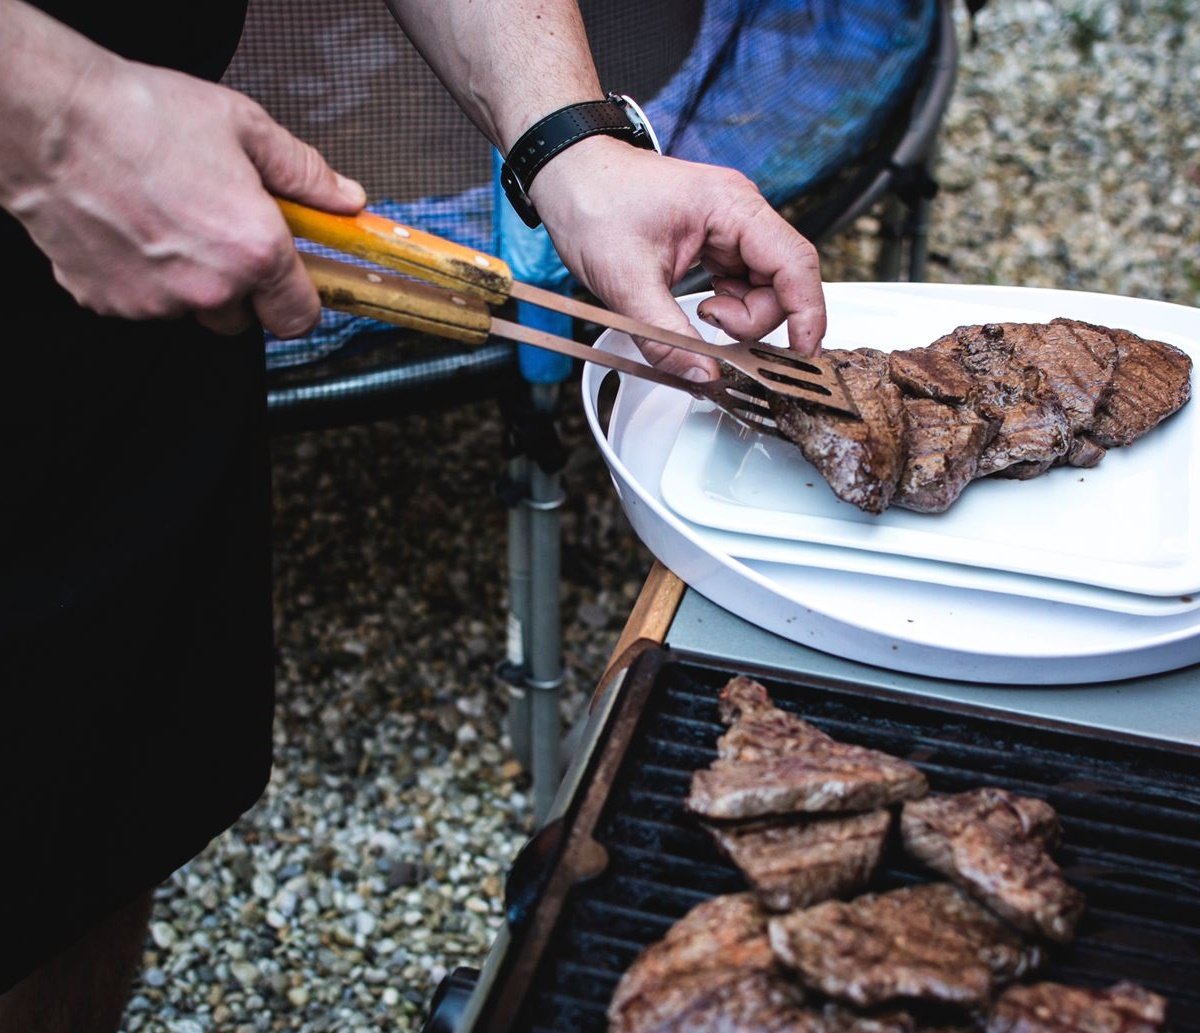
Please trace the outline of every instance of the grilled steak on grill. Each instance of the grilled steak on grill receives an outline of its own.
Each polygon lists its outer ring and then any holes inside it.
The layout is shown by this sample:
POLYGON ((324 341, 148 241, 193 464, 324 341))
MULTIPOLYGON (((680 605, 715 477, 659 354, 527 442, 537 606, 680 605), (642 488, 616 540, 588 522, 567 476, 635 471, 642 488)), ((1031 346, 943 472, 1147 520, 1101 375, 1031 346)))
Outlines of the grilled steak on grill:
POLYGON ((719 705, 722 719, 732 726, 718 742, 718 758, 709 768, 694 773, 686 806, 694 813, 708 818, 729 819, 775 814, 862 811, 925 795, 928 786, 924 777, 914 766, 884 753, 835 741, 804 721, 773 706, 764 687, 748 678, 736 677, 722 689, 719 705))
POLYGON ((644 950, 620 981, 608 1009, 609 1033, 854 1033, 912 1033, 913 1022, 904 1013, 875 1017, 860 1016, 838 1006, 809 1006, 804 989, 776 965, 766 934, 766 915, 751 893, 718 897, 700 904, 672 926, 663 939, 644 950))
POLYGON ((886 893, 865 894, 850 902, 831 901, 769 920, 770 941, 777 957, 809 986, 858 1006, 871 1006, 899 998, 931 999, 971 1007, 987 1004, 995 990, 1040 964, 1041 950, 1023 943, 1015 931, 952 885, 941 883, 907 887, 886 893))
POLYGON ((764 907, 772 911, 784 911, 813 904, 865 886, 877 869, 891 819, 890 813, 882 809, 859 815, 815 818, 787 818, 708 827, 721 849, 745 875, 764 907))
POLYGON ((1166 1000, 1131 982, 1120 982, 1104 990, 1088 989, 1052 983, 1013 986, 1006 990, 997 1001, 988 1019, 985 1033, 1155 1033, 1163 1028, 1166 1015, 1166 1000))
POLYGON ((1085 904, 1083 894, 1066 883, 1059 868, 1046 852, 1059 841, 1058 816, 1045 801, 1017 796, 1001 789, 991 787, 949 796, 932 796, 905 804, 900 825, 905 846, 914 856, 950 879, 1020 929, 1063 943, 1071 939, 1085 904))
POLYGON ((1044 324, 1003 323, 960 327, 926 347, 883 353, 869 348, 827 351, 864 418, 856 420, 789 397, 773 396, 770 406, 780 431, 800 448, 838 497, 874 514, 892 504, 922 512, 943 512, 972 479, 990 475, 1027 480, 1057 465, 1095 466, 1109 447, 1129 444, 1186 403, 1190 395, 1191 359, 1170 345, 1072 319, 1058 318, 1044 324))

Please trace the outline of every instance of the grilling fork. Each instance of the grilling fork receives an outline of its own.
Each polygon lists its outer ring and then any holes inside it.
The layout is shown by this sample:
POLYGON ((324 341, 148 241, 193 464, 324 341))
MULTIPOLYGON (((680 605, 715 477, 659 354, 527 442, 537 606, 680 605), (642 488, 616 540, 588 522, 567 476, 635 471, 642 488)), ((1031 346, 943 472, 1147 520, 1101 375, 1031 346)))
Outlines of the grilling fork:
POLYGON ((515 280, 505 261, 365 211, 353 216, 336 215, 277 198, 290 230, 297 236, 431 282, 443 290, 307 254, 301 255, 326 307, 348 311, 470 343, 482 343, 490 333, 601 364, 712 400, 739 418, 774 432, 768 399, 770 391, 857 417, 858 413, 838 373, 826 359, 802 356, 758 341, 718 345, 667 330, 515 280), (700 384, 547 333, 492 317, 486 305, 519 300, 633 335, 706 356, 733 367, 753 383, 733 385, 727 378, 700 384))

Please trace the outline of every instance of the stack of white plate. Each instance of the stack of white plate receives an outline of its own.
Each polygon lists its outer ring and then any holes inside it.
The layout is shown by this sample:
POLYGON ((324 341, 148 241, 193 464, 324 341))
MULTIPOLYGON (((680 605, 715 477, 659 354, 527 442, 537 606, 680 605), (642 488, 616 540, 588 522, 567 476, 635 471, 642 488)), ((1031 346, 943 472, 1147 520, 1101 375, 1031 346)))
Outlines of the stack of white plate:
MULTIPOLYGON (((1160 672, 1200 662, 1200 406, 1195 401, 1128 448, 1114 449, 1093 469, 1058 468, 1028 482, 985 479, 972 484, 945 514, 929 515, 894 509, 873 517, 838 499, 791 444, 749 430, 704 401, 636 379, 625 377, 606 428, 599 418, 599 394, 607 370, 589 364, 584 378, 586 411, 632 525, 652 551, 691 586, 725 608, 789 639, 847 658, 917 674, 991 683, 1064 684, 1110 681, 1160 672)), ((1200 361, 1200 310, 1158 302, 1066 291, 928 284, 827 284, 828 347, 896 349, 925 345, 962 324, 1075 317, 1172 343, 1200 361)), ((609 332, 596 347, 637 356, 627 336, 609 332)), ((691 315, 704 294, 683 300, 691 315)))

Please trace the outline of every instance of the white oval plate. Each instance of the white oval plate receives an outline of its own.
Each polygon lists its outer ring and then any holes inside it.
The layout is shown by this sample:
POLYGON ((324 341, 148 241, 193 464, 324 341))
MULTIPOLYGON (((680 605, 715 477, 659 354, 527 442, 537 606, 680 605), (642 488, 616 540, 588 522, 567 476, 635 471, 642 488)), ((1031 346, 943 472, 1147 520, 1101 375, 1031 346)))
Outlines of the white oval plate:
MULTIPOLYGON (((1059 685, 1117 681, 1200 663, 1200 615, 1194 612, 1158 617, 1125 614, 1058 602, 812 567, 739 559, 707 542, 662 500, 660 486, 666 462, 691 403, 688 395, 633 378, 624 378, 605 434, 598 411, 601 384, 609 371, 589 363, 584 370, 585 413, 631 524, 652 553, 702 595, 751 622, 788 639, 852 660, 919 675, 996 684, 1059 685)), ((880 304, 891 291, 921 292, 932 306, 944 300, 977 302, 985 312, 1002 303, 1019 307, 1036 295, 1038 303, 1064 304, 1075 299, 1073 293, 1014 288, 892 284, 831 285, 825 290, 834 305, 849 290, 871 289, 880 304)), ((1128 299, 1102 299, 1114 312, 1105 322, 1120 326, 1124 315, 1150 316, 1150 309, 1178 307, 1128 299)), ((635 358, 639 354, 627 336, 609 332, 596 345, 635 358)), ((692 316, 700 295, 683 300, 692 316)))

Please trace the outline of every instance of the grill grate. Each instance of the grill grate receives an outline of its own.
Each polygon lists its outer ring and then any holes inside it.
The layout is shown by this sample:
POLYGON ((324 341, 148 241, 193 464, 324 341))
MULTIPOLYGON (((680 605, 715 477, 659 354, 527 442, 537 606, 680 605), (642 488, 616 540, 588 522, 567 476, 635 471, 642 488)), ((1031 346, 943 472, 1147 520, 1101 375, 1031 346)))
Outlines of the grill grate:
MULTIPOLYGON (((1088 896, 1088 909, 1075 944, 1054 950, 1038 977, 1094 987, 1129 978, 1169 998, 1169 1022, 1177 1033, 1200 1031, 1200 766, 1193 752, 1106 737, 1104 733, 1053 728, 924 702, 868 696, 856 689, 767 677, 760 677, 777 705, 799 714, 838 739, 883 750, 917 763, 938 792, 994 785, 1050 801, 1062 818, 1065 845, 1055 854, 1068 879, 1088 896)), ((649 673, 656 681, 603 808, 594 836, 608 851, 609 864, 601 876, 576 886, 567 898, 515 1029, 549 1033, 600 1033, 606 1029, 605 1009, 618 980, 637 954, 694 905, 716 894, 745 889, 742 878, 682 808, 692 771, 712 762, 720 726, 715 696, 731 672, 674 660, 649 673)), ((886 888, 937 878, 898 853, 888 858, 876 886, 886 888)))

